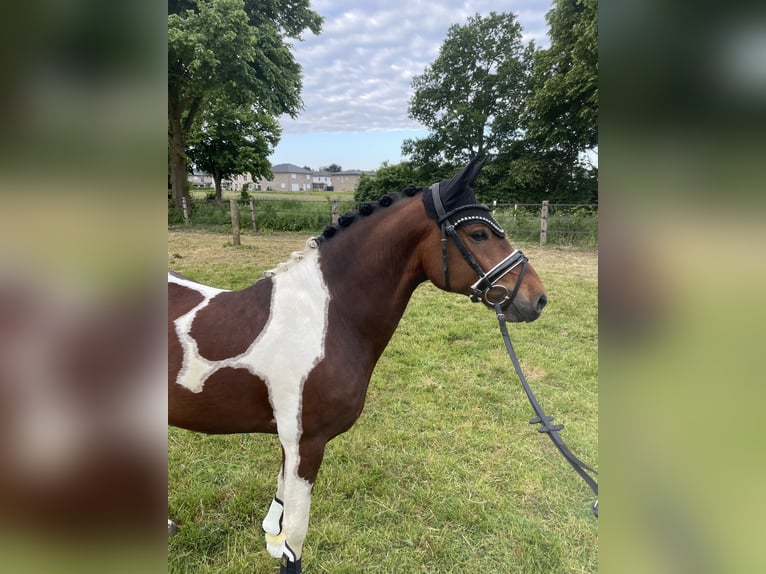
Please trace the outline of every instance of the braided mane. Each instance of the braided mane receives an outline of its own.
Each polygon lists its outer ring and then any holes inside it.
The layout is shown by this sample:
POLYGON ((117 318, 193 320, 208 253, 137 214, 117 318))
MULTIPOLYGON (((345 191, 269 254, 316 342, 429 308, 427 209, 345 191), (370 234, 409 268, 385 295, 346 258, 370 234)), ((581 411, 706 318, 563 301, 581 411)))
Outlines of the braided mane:
POLYGON ((377 201, 371 202, 364 202, 360 205, 358 210, 347 212, 340 217, 337 225, 327 226, 319 236, 312 238, 318 244, 334 236, 345 228, 362 219, 372 214, 376 209, 388 207, 403 197, 412 197, 426 189, 422 186, 409 185, 400 191, 382 195, 377 201))
MULTIPOLYGON (((370 215, 378 209, 383 209, 392 205, 403 197, 412 197, 424 190, 423 186, 409 185, 400 191, 383 195, 375 202, 364 202, 360 205, 358 210, 347 212, 340 217, 337 225, 327 226, 320 235, 310 238, 306 243, 306 249, 318 249, 321 243, 331 238, 355 222, 365 218, 370 215)), ((276 274, 288 270, 290 266, 304 258, 304 251, 297 251, 292 253, 290 259, 263 273, 264 277, 272 277, 276 274)))

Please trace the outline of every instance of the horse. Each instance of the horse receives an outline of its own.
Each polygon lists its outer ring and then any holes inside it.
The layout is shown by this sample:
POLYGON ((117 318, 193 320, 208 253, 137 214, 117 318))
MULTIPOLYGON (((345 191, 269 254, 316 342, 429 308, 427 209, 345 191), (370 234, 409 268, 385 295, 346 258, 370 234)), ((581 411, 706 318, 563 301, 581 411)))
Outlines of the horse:
POLYGON ((268 553, 280 560, 280 574, 301 574, 302 546, 307 535, 312 491, 328 441, 351 428, 362 412, 368 385, 376 364, 393 335, 415 288, 426 280, 445 291, 464 294, 503 314, 509 322, 531 322, 539 317, 548 300, 540 278, 521 252, 513 249, 487 207, 477 202, 472 187, 484 163, 474 158, 454 176, 428 187, 409 186, 400 192, 383 195, 377 202, 365 202, 308 242, 307 247, 245 289, 228 291, 201 284, 170 271, 168 277, 168 424, 202 433, 277 433, 283 454, 275 495, 262 523, 268 553))

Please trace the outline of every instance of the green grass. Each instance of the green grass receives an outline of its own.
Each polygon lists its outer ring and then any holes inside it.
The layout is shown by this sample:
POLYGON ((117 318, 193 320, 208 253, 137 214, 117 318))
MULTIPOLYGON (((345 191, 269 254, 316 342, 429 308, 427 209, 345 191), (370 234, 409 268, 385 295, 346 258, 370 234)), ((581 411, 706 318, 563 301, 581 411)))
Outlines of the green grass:
MULTIPOLYGON (((591 573, 597 571, 597 524, 590 511, 591 493, 547 439, 526 422, 534 415, 508 360, 492 313, 460 296, 444 293, 425 283, 415 293, 395 335, 375 369, 364 412, 353 428, 329 444, 315 489, 303 562, 306 572, 457 573, 468 572, 539 573, 591 573)), ((208 436, 170 428, 169 435, 169 513, 182 529, 169 543, 169 573, 275 573, 278 563, 265 552, 260 524, 275 490, 280 453, 276 437, 264 435, 208 436)), ((547 286, 551 303, 537 323, 511 326, 511 335, 527 377, 546 411, 566 425, 562 435, 574 453, 592 465, 598 465, 597 326, 597 256, 595 252, 521 245, 547 286)), ((169 234, 168 265, 195 279, 225 288, 241 288, 302 245, 307 237, 299 233, 250 236, 243 248, 226 247, 227 235, 175 231, 169 234)))
MULTIPOLYGON (((287 200, 312 201, 325 201, 328 199, 338 198, 342 201, 353 201, 354 197, 354 191, 343 192, 313 191, 290 192, 249 190, 247 194, 256 199, 287 200)), ((214 193, 214 189, 204 188, 197 188, 190 190, 191 199, 204 200, 209 193, 214 193)), ((227 201, 230 199, 240 199, 240 191, 224 191, 222 193, 222 200, 227 201)))
MULTIPOLYGON (((285 231, 303 231, 307 233, 323 229, 332 222, 332 202, 321 191, 309 198, 309 193, 292 196, 286 193, 270 195, 264 194, 253 197, 258 230, 285 231)), ((224 201, 218 203, 202 199, 193 201, 189 213, 191 225, 217 228, 221 230, 230 228, 231 222, 230 204, 224 195, 224 201)), ((239 207, 240 228, 249 229, 252 225, 252 213, 248 202, 240 202, 239 207)), ((168 225, 172 227, 185 225, 183 210, 168 206, 168 225)), ((339 213, 343 213, 354 208, 353 195, 350 200, 339 195, 334 198, 339 200, 339 213)))

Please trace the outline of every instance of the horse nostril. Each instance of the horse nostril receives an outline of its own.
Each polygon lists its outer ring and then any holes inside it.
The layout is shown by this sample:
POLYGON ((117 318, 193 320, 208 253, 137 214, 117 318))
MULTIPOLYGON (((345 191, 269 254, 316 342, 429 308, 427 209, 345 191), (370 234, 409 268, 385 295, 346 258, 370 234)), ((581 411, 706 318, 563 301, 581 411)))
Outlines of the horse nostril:
POLYGON ((536 309, 539 315, 540 312, 541 313, 544 308, 547 304, 547 297, 544 293, 539 296, 539 297, 537 301, 536 309))

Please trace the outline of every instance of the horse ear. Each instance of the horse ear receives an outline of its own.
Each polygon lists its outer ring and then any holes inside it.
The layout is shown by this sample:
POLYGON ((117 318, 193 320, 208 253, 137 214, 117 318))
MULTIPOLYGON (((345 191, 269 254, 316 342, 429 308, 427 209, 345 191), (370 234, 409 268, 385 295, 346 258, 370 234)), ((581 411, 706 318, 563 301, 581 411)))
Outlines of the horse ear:
POLYGON ((472 187, 478 177, 486 162, 486 158, 482 158, 474 157, 464 169, 468 171, 466 176, 465 183, 468 187, 472 187))
POLYGON ((442 192, 446 201, 453 197, 458 197, 470 190, 473 184, 476 180, 486 161, 487 160, 475 157, 453 177, 442 185, 442 192))

